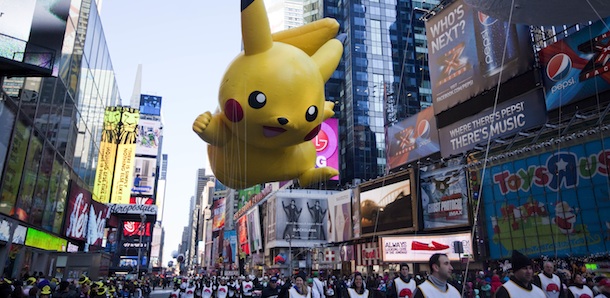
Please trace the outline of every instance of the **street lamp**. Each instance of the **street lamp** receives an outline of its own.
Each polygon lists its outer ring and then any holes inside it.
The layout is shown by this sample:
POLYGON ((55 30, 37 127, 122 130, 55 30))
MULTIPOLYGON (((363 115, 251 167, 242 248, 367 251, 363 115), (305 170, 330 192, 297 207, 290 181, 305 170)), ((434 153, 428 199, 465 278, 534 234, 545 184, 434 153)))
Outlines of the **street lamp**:
POLYGON ((289 276, 292 276, 293 272, 292 257, 292 248, 291 244, 292 236, 291 234, 287 234, 288 238, 285 240, 288 242, 289 246, 289 253, 288 257, 289 267, 289 276))
POLYGON ((138 255, 137 274, 138 280, 140 277, 141 257, 142 247, 142 239, 145 227, 146 216, 143 212, 140 215, 141 222, 140 220, 139 233, 139 238, 138 255))

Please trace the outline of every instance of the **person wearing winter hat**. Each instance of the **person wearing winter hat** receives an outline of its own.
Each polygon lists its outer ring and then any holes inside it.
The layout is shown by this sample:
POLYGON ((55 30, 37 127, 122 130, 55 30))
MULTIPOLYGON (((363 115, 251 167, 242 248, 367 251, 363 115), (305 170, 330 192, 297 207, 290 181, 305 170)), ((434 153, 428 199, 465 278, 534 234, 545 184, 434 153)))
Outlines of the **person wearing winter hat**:
POLYGON ((312 290, 311 287, 307 286, 306 283, 306 278, 307 278, 306 274, 302 271, 300 271, 295 277, 295 285, 289 289, 288 293, 288 297, 291 298, 312 298, 311 294, 312 290))
POLYGON ((534 276, 532 283, 541 288, 545 294, 547 298, 552 298, 565 297, 562 283, 561 279, 558 275, 554 274, 555 268, 553 262, 549 261, 545 261, 543 265, 543 272, 540 273, 534 276))
POLYGON ((399 277, 395 278, 391 284, 390 288, 388 290, 388 298, 411 298, 417 286, 415 280, 411 278, 411 276, 409 273, 409 265, 406 263, 400 263, 400 273, 399 277))
POLYGON ((434 253, 429 260, 429 267, 432 272, 426 281, 425 281, 417 287, 413 297, 418 298, 446 297, 457 298, 461 297, 460 292, 453 286, 447 282, 451 277, 453 268, 451 265, 447 255, 440 253, 434 253))
POLYGON ((513 250, 511 259, 513 274, 513 276, 497 290, 495 298, 518 298, 522 297, 535 298, 546 298, 545 293, 538 287, 532 284, 533 275, 532 262, 528 257, 516 250, 513 250))

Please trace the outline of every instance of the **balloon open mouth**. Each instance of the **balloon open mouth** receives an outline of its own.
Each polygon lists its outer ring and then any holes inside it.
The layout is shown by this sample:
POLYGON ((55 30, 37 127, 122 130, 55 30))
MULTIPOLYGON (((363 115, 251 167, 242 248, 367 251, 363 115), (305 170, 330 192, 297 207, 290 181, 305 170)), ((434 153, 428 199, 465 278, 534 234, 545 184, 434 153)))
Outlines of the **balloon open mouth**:
POLYGON ((263 134, 264 136, 269 138, 277 136, 285 132, 287 130, 279 127, 277 127, 263 126, 263 134))

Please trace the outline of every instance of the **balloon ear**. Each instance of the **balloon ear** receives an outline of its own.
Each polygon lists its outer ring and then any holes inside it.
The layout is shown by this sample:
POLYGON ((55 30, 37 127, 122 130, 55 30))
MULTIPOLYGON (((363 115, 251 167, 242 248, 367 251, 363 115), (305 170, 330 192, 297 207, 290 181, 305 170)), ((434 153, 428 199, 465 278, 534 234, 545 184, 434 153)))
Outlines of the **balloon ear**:
POLYGON ((263 0, 241 0, 241 16, 242 36, 245 55, 253 55, 264 52, 271 48, 273 43, 268 19, 263 0))

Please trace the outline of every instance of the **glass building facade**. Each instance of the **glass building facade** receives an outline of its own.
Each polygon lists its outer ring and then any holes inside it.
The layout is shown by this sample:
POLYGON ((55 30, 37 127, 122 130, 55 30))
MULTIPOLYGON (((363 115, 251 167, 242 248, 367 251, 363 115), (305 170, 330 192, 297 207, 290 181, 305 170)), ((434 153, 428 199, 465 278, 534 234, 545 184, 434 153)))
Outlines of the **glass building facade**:
POLYGON ((101 22, 95 0, 63 0, 70 4, 61 53, 58 62, 58 77, 0 77, 2 88, 0 103, 0 178, 0 213, 16 218, 27 224, 59 235, 63 222, 69 184, 72 180, 84 188, 93 189, 105 106, 120 104, 120 98, 101 22))
POLYGON ((336 111, 340 118, 341 180, 343 184, 375 178, 386 174, 385 127, 415 114, 432 103, 428 64, 424 22, 421 18, 429 9, 437 5, 439 1, 389 0, 324 0, 323 16, 337 19, 341 25, 341 32, 347 34, 343 58, 339 66, 327 84, 327 99, 336 102, 336 111))

